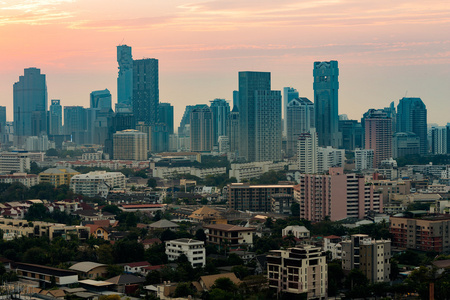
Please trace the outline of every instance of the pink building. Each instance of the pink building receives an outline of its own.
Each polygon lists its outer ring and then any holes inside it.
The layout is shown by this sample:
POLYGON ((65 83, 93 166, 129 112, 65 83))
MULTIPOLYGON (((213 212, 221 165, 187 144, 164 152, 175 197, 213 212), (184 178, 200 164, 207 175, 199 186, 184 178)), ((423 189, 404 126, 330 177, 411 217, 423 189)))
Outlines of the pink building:
POLYGON ((378 212, 382 212, 382 205, 379 194, 375 192, 372 186, 365 184, 364 176, 353 174, 344 174, 343 168, 330 168, 329 175, 300 174, 299 184, 294 187, 294 198, 300 205, 300 217, 312 221, 321 221, 328 215, 332 221, 348 218, 355 218, 362 219, 370 209, 378 212))
POLYGON ((381 161, 388 159, 392 157, 392 121, 390 117, 384 111, 380 110, 371 110, 369 116, 365 120, 365 149, 373 149, 374 151, 373 167, 375 168, 379 167, 381 161))

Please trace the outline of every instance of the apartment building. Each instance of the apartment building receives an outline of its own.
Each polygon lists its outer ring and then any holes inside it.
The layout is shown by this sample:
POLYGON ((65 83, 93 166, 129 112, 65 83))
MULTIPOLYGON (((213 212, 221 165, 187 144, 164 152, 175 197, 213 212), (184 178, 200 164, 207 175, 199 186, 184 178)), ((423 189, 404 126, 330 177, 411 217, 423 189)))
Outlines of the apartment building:
POLYGON ((39 179, 37 175, 33 174, 21 173, 12 173, 14 174, 0 175, 0 183, 7 183, 12 184, 10 183, 18 182, 24 185, 29 188, 32 186, 36 185, 39 183, 39 179))
POLYGON ((329 175, 300 174, 299 179, 299 184, 294 187, 294 198, 300 205, 300 217, 312 221, 321 221, 328 215, 332 221, 348 218, 355 218, 362 219, 371 210, 378 212, 382 212, 383 207, 379 194, 375 192, 372 186, 366 185, 364 176, 353 174, 345 174, 342 168, 329 168, 329 175))
POLYGON ((52 184, 53 186, 57 187, 61 185, 70 185, 71 178, 76 175, 80 174, 79 172, 74 170, 70 168, 51 168, 44 171, 39 174, 39 178, 40 182, 52 184))
POLYGON ((327 273, 326 254, 318 247, 307 245, 302 245, 294 248, 290 248, 286 250, 272 250, 267 256, 267 269, 269 284, 269 288, 276 289, 277 293, 282 292, 297 295, 307 293, 307 299, 327 299, 327 273))
POLYGON ((202 227, 208 230, 207 235, 207 243, 215 245, 220 248, 225 247, 232 249, 238 249, 243 246, 247 246, 249 247, 253 246, 253 235, 256 230, 255 228, 251 228, 228 224, 210 224, 202 227))
POLYGON ((253 185, 238 183, 232 183, 227 187, 228 208, 237 210, 261 212, 272 212, 272 206, 271 195, 276 194, 283 194, 292 195, 293 191, 294 185, 253 185))
POLYGON ((99 195, 103 197, 106 197, 110 190, 114 188, 124 189, 126 185, 126 181, 124 173, 118 172, 94 171, 96 172, 90 172, 86 174, 81 174, 73 176, 70 183, 70 188, 75 192, 89 197, 93 197, 99 195))
POLYGON ((403 248, 414 249, 424 251, 433 251, 441 253, 450 251, 450 215, 438 215, 432 216, 422 215, 418 213, 410 213, 408 217, 390 217, 390 231, 392 235, 392 245, 396 247, 403 248))
POLYGON ((206 263, 206 252, 204 242, 196 240, 184 238, 168 241, 165 242, 165 252, 168 257, 168 261, 173 261, 179 258, 183 254, 187 257, 188 261, 192 264, 193 267, 204 267, 206 263))
POLYGON ((350 239, 341 242, 342 248, 342 266, 344 270, 358 269, 368 278, 371 283, 380 282, 389 282, 390 280, 391 267, 390 263, 391 253, 391 240, 375 240, 364 234, 358 234, 356 235, 352 235, 350 239))

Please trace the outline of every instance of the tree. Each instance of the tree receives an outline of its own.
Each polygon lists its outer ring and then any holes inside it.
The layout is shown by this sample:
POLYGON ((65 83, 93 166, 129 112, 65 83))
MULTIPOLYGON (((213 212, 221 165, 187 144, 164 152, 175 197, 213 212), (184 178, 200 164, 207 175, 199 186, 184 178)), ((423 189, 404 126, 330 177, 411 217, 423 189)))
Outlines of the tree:
POLYGON ((207 238, 207 237, 203 229, 202 230, 201 228, 197 230, 195 235, 196 239, 200 240, 198 241, 203 241, 205 242, 207 238))
POLYGON ((153 189, 157 187, 157 183, 156 179, 152 178, 149 178, 147 182, 147 186, 152 188, 153 189))
POLYGON ((296 217, 300 216, 300 205, 298 203, 294 202, 293 204, 292 202, 291 208, 291 212, 292 216, 296 217))
POLYGON ((29 207, 28 211, 25 216, 26 220, 29 221, 42 220, 46 217, 47 213, 47 210, 43 203, 34 203, 29 207))
POLYGON ((114 263, 113 250, 111 245, 109 244, 103 244, 99 246, 96 251, 97 257, 99 262, 105 264, 112 264, 114 263))
POLYGON ((177 298, 180 297, 186 297, 190 295, 194 295, 195 293, 194 289, 191 287, 191 283, 189 282, 182 282, 178 284, 173 294, 173 297, 177 298))
POLYGON ((50 148, 52 149, 48 149, 45 154, 47 156, 58 156, 59 153, 58 152, 55 148, 50 148))
POLYGON ((221 277, 216 280, 211 288, 214 289, 219 289, 223 291, 232 292, 236 291, 237 290, 237 286, 229 278, 225 277, 221 277))

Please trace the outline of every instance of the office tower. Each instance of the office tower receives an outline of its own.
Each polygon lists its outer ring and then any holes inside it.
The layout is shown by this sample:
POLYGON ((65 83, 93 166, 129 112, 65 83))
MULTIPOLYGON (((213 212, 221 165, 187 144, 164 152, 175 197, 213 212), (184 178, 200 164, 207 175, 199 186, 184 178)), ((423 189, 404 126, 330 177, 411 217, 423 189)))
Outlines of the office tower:
MULTIPOLYGON (((284 87, 283 90, 283 135, 286 137, 288 124, 287 123, 287 112, 288 104, 294 99, 295 99, 299 98, 299 94, 297 90, 291 87, 284 87)), ((314 124, 313 127, 315 126, 314 124)))
POLYGON ((345 174, 342 168, 330 168, 328 175, 306 174, 300 174, 298 181, 300 183, 294 187, 294 198, 300 205, 300 218, 315 222, 319 222, 328 216, 332 221, 350 218, 363 219, 369 211, 383 212, 383 208, 380 200, 380 196, 371 185, 366 185, 365 179, 363 175, 351 174, 345 174))
POLYGON ((391 254, 391 240, 375 240, 364 234, 351 235, 351 239, 347 240, 341 242, 342 248, 342 268, 347 271, 357 269, 361 271, 369 281, 372 284, 378 282, 390 282, 391 266, 390 262, 391 254))
POLYGON ((49 113, 49 134, 52 135, 58 135, 62 134, 62 107, 60 103, 60 100, 54 99, 53 99, 50 106, 49 113))
POLYGON ((6 107, 4 106, 0 106, 0 143, 3 144, 7 141, 6 134, 6 123, 7 125, 6 116, 6 107))
POLYGON ((286 153, 288 157, 296 156, 297 152, 297 147, 298 137, 303 133, 309 132, 310 128, 315 127, 315 123, 314 104, 307 98, 302 97, 291 100, 287 106, 286 114, 285 116, 286 126, 285 126, 287 134, 287 149, 286 153))
POLYGON ((100 90, 91 92, 90 95, 90 108, 103 109, 111 110, 112 108, 111 92, 107 89, 105 89, 105 90, 100 90))
POLYGON ((398 132, 393 135, 392 142, 392 157, 395 158, 404 157, 408 155, 419 154, 420 150, 420 139, 415 133, 411 132, 398 132))
POLYGON ((412 132, 419 136, 420 140, 420 155, 426 155, 428 151, 427 140, 427 110, 425 105, 420 98, 402 98, 399 103, 397 107, 397 132, 412 132))
POLYGON ((309 174, 313 174, 318 172, 318 164, 317 157, 318 149, 317 151, 318 145, 318 138, 316 133, 315 128, 311 128, 308 133, 302 133, 298 138, 298 151, 297 149, 298 157, 298 170, 302 173, 309 174))
POLYGON ((168 133, 173 135, 174 131, 174 107, 169 103, 159 103, 159 121, 157 122, 166 124, 168 133))
MULTIPOLYGON (((390 107, 385 107, 382 109, 377 109, 377 111, 384 113, 387 117, 391 119, 391 132, 393 133, 397 132, 397 125, 396 127, 397 121, 397 115, 395 107, 394 102, 391 102, 389 106, 390 107)), ((365 136, 365 118, 366 118, 371 114, 372 110, 371 109, 364 113, 362 118, 361 119, 361 124, 363 131, 363 145, 365 140, 364 134, 365 136)))
POLYGON ((218 146, 218 140, 219 136, 225 136, 227 133, 227 129, 226 124, 230 111, 230 107, 228 103, 225 99, 215 99, 210 102, 210 108, 212 112, 213 116, 213 142, 214 146, 218 146))
POLYGON ((269 91, 271 88, 271 76, 270 72, 257 72, 246 71, 242 72, 239 72, 239 100, 240 132, 239 155, 249 162, 255 161, 256 159, 256 101, 255 96, 257 91, 269 91))
POLYGON ((337 61, 330 61, 328 62, 314 62, 314 71, 313 69, 314 82, 313 86, 314 92, 315 117, 317 133, 319 140, 319 146, 331 146, 335 148, 340 148, 340 135, 338 129, 338 122, 339 118, 338 113, 338 94, 339 84, 338 80, 339 70, 337 61))
POLYGON ((237 90, 233 91, 233 107, 235 107, 236 106, 238 110, 239 108, 239 91, 235 91, 237 90))
POLYGON ((122 131, 116 132, 113 136, 114 159, 123 159, 138 160, 142 161, 147 159, 147 134, 137 130, 129 129, 122 131))
POLYGON ((151 144, 151 148, 148 149, 153 153, 167 152, 169 149, 169 134, 167 125, 164 123, 157 123, 152 126, 151 127, 151 134, 150 138, 151 144))
POLYGON ((122 131, 128 129, 136 129, 136 121, 134 115, 131 113, 116 113, 113 117, 113 132, 122 131))
POLYGON ((355 148, 355 169, 361 171, 361 170, 372 169, 374 164, 373 162, 374 158, 374 150, 372 149, 361 149, 357 148, 356 150, 355 148))
POLYGON ((254 109, 255 119, 255 161, 280 161, 282 157, 281 156, 282 133, 281 124, 282 106, 281 91, 261 90, 257 90, 255 93, 255 105, 254 109))
POLYGON ((227 126, 228 127, 227 132, 229 144, 229 151, 236 154, 238 152, 239 148, 239 111, 237 106, 234 106, 228 117, 227 126))
POLYGON ((133 69, 132 48, 126 45, 118 45, 117 48, 117 60, 119 67, 117 82, 117 98, 118 104, 122 104, 129 107, 132 103, 133 89, 133 69))
POLYGON ((432 128, 431 133, 431 142, 432 148, 431 150, 433 154, 448 154, 450 149, 450 124, 447 124, 447 126, 437 126, 432 128))
POLYGON ((46 75, 41 73, 40 69, 34 68, 28 68, 24 70, 24 75, 19 77, 19 82, 14 83, 13 90, 14 114, 14 134, 17 136, 36 136, 47 132, 47 98, 46 75))
POLYGON ((209 152, 213 150, 213 117, 211 109, 206 105, 196 105, 192 110, 190 116, 190 145, 191 151, 196 152, 209 152))
MULTIPOLYGON (((186 130, 186 125, 188 125, 190 124, 190 120, 191 112, 194 108, 196 106, 188 105, 187 105, 184 112, 178 128, 178 133, 179 135, 183 135, 189 130, 186 130)), ((190 131, 190 128, 189 129, 190 131)))
POLYGON ((374 169, 380 166, 381 161, 388 159, 392 157, 392 121, 388 114, 382 110, 370 109, 367 114, 365 118, 365 149, 374 149, 374 169))
POLYGON ((153 58, 149 59, 133 60, 133 92, 132 103, 133 113, 135 116, 137 122, 143 122, 148 125, 152 125, 158 122, 159 89, 158 60, 153 58))
POLYGON ((338 124, 339 128, 339 132, 341 133, 342 137, 342 148, 346 150, 354 150, 357 148, 363 148, 364 144, 364 136, 362 124, 355 120, 350 120, 339 120, 338 124))
POLYGON ((87 113, 85 108, 81 106, 64 106, 64 134, 71 135, 72 141, 78 144, 85 144, 88 138, 87 129, 87 113))

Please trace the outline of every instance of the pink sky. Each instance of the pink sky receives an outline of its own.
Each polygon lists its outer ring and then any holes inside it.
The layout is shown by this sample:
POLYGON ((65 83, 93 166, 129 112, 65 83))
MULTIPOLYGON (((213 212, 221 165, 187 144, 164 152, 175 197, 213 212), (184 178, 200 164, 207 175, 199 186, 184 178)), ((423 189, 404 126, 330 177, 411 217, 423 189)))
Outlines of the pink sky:
POLYGON ((368 108, 380 108, 407 95, 421 97, 427 106, 429 123, 445 124, 450 118, 447 113, 450 108, 450 7, 449 1, 388 0, 371 1, 359 0, 309 0, 303 1, 281 0, 231 0, 209 1, 149 0, 0 0, 0 104, 7 106, 8 120, 12 120, 12 86, 27 67, 38 67, 46 74, 49 99, 61 99, 62 105, 88 105, 90 91, 108 88, 116 102, 116 81, 117 75, 116 46, 122 43, 133 47, 133 58, 154 57, 160 60, 160 102, 171 102, 175 108, 175 127, 177 127, 186 104, 206 103, 215 98, 232 99, 232 91, 238 88, 237 75, 241 70, 272 71, 272 89, 280 90, 285 86, 294 86, 303 95, 313 100, 312 81, 312 62, 319 60, 338 60, 340 69, 339 113, 347 113, 350 118, 359 119, 368 108))

